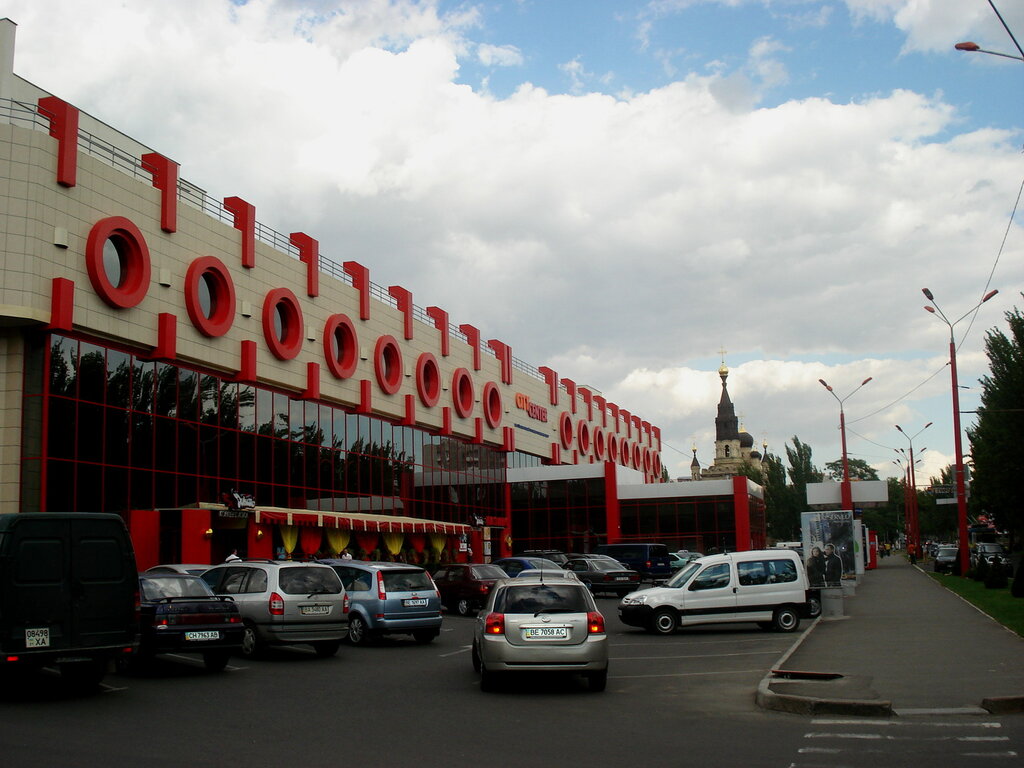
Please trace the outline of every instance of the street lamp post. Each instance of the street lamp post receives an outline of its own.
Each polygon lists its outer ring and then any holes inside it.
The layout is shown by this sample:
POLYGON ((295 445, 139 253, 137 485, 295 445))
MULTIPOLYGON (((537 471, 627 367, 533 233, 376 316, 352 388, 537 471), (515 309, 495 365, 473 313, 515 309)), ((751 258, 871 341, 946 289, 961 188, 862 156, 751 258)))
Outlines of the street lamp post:
POLYGON ((933 294, 928 288, 923 288, 922 292, 931 303, 931 306, 924 306, 925 310, 940 318, 949 327, 950 335, 949 349, 951 374, 955 461, 955 480, 958 512, 959 560, 961 574, 966 574, 969 567, 969 550, 966 497, 960 420, 959 391, 956 363, 956 346, 954 334, 954 326, 998 293, 998 289, 990 291, 970 310, 955 321, 950 321, 935 301, 933 294))
POLYGON ((955 45, 956 50, 974 52, 979 52, 1002 57, 1024 61, 1024 50, 1005 21, 992 0, 988 0, 990 6, 1021 55, 1018 56, 982 49, 975 42, 962 42, 955 45))
POLYGON ((903 434, 908 439, 909 449, 909 453, 908 468, 910 483, 913 512, 913 521, 911 529, 912 539, 912 544, 915 548, 915 553, 920 554, 920 533, 918 511, 918 503, 916 487, 916 476, 913 440, 925 430, 932 425, 933 422, 929 422, 912 436, 908 435, 899 424, 894 427, 903 434))
POLYGON ((841 509, 853 511, 852 492, 849 475, 845 429, 844 402, 862 387, 873 379, 869 377, 843 398, 838 397, 831 386, 823 379, 818 380, 839 403, 840 407, 840 424, 842 457, 843 477, 841 484, 841 509))

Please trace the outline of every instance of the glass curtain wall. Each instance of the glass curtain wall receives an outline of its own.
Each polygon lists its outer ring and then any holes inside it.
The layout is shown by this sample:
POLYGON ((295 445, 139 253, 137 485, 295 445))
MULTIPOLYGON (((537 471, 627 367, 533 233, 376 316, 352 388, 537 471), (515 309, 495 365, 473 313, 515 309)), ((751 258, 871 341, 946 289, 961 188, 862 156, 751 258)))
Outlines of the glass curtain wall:
POLYGON ((59 335, 44 335, 27 339, 23 465, 23 507, 27 510, 111 511, 181 507, 199 502, 218 502, 231 488, 254 496, 258 505, 336 511, 391 513, 462 523, 471 517, 504 516, 503 492, 506 458, 502 452, 316 402, 296 399, 286 394, 228 380, 179 365, 148 360, 123 351, 59 335))

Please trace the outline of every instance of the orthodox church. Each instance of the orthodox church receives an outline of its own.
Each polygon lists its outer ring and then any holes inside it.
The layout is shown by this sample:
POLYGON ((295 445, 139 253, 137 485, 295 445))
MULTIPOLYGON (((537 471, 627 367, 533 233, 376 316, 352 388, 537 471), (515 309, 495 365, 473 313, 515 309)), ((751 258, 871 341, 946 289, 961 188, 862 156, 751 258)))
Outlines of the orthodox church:
POLYGON ((691 480, 705 480, 729 478, 740 474, 740 469, 745 462, 759 464, 763 459, 762 453, 755 449, 753 438, 740 424, 728 391, 727 384, 729 370, 724 360, 718 372, 722 382, 722 392, 715 421, 716 426, 715 459, 709 467, 702 469, 696 455, 696 446, 693 447, 693 460, 691 464, 691 480))

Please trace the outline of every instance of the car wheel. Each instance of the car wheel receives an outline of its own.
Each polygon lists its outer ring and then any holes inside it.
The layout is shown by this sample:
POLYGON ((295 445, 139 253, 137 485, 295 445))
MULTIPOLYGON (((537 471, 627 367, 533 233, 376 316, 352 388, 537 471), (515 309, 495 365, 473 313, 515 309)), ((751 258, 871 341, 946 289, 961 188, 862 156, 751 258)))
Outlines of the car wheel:
POLYGON ((263 649, 263 645, 253 624, 246 624, 243 631, 241 649, 242 656, 249 659, 259 656, 263 649))
POLYGON ((480 675, 480 689, 484 692, 492 692, 498 689, 498 683, 497 674, 486 669, 487 668, 481 664, 480 675))
POLYGON ((419 630, 412 633, 415 640, 418 644, 427 644, 433 641, 438 636, 439 632, 436 630, 419 630))
POLYGON ((475 644, 473 644, 471 652, 471 657, 473 668, 475 672, 480 673, 481 671, 481 662, 479 654, 477 648, 475 644))
POLYGON ((799 628, 800 618, 796 610, 790 607, 777 608, 773 616, 773 627, 780 632, 792 632, 799 628))
POLYGON ((215 651, 208 651, 203 653, 204 667, 211 672, 220 672, 224 670, 228 664, 230 656, 230 652, 225 650, 217 650, 215 651))
POLYGON ((456 607, 456 612, 461 616, 467 616, 471 611, 471 605, 468 599, 463 598, 458 600, 456 607))
POLYGON ((807 604, 808 606, 808 617, 814 619, 821 615, 822 607, 820 597, 812 595, 808 600, 807 604))
POLYGON ((673 634, 678 627, 678 615, 672 608, 661 608, 654 613, 650 620, 648 627, 650 631, 657 634, 666 635, 673 634))
POLYGON ((350 619, 348 635, 348 639, 351 644, 356 646, 369 644, 369 632, 364 619, 358 614, 352 614, 350 619))
POLYGON ((586 674, 589 690, 592 692, 602 692, 606 689, 607 681, 607 676, 608 670, 599 670, 601 671, 590 672, 586 674))
POLYGON ((320 641, 311 644, 318 658, 326 658, 334 656, 340 648, 341 642, 339 641, 320 641))

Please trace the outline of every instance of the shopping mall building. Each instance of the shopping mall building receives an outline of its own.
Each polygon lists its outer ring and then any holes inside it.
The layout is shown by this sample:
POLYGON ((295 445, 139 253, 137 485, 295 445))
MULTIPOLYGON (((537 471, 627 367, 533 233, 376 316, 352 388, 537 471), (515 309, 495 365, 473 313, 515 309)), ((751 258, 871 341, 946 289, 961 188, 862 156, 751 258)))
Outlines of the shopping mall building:
POLYGON ((216 197, 184 180, 179 164, 13 74, 16 24, 0 20, 0 270, 0 512, 118 511, 128 522, 141 568, 160 562, 217 562, 235 547, 250 557, 301 556, 350 550, 364 557, 403 557, 419 562, 490 557, 539 546, 584 552, 605 541, 656 540, 679 546, 747 549, 765 543, 761 488, 740 477, 699 483, 663 483, 661 431, 628 404, 619 404, 547 367, 533 368, 514 357, 511 343, 450 316, 441 306, 419 306, 406 288, 372 283, 371 266, 322 255, 315 233, 273 231, 257 221, 256 201, 239 196, 216 197))

